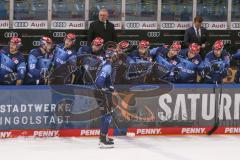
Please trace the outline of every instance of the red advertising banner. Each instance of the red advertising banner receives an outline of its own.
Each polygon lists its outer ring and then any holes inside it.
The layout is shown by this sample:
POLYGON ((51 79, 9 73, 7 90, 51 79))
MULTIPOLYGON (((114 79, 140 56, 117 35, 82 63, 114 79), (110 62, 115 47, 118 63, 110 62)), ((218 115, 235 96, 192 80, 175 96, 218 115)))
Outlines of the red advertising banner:
MULTIPOLYGON (((4 131, 0 131, 0 138, 6 138, 27 137, 33 137, 37 138, 46 137, 96 137, 100 135, 100 129, 66 129, 56 130, 44 129, 42 130, 16 130, 4 131)), ((212 127, 157 127, 155 128, 127 128, 127 130, 126 135, 137 136, 159 136, 164 135, 162 136, 181 135, 179 136, 186 135, 207 135, 207 132, 211 130, 212 127)), ((240 134, 240 127, 219 127, 214 134, 224 134, 228 135, 233 134, 240 134)), ((115 134, 116 129, 111 128, 109 131, 109 135, 112 136, 119 136, 115 134)))

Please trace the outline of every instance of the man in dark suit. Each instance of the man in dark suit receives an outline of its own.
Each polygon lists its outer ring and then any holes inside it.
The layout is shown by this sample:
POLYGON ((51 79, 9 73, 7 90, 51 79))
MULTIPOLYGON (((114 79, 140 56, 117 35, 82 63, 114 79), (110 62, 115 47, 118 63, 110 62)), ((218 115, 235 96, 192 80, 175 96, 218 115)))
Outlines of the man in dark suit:
POLYGON ((185 32, 184 39, 184 43, 186 47, 189 47, 190 44, 195 43, 199 44, 201 46, 201 50, 200 53, 203 53, 203 51, 206 47, 208 38, 208 34, 207 30, 203 27, 200 25, 202 25, 202 21, 203 21, 202 17, 198 16, 197 15, 194 19, 194 23, 192 27, 188 28, 185 32))
POLYGON ((108 17, 109 15, 107 10, 105 9, 101 9, 99 12, 99 20, 92 22, 90 25, 88 33, 88 44, 89 46, 96 37, 100 37, 103 38, 105 43, 109 41, 116 41, 116 34, 114 26, 114 24, 108 21, 108 17))

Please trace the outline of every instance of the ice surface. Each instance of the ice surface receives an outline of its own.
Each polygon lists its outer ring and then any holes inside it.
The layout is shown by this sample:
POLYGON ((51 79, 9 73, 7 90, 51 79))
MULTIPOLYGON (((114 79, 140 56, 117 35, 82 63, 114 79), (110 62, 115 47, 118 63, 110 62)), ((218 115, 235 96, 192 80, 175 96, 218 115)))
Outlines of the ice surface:
POLYGON ((240 136, 223 136, 162 136, 140 137, 115 137, 115 148, 111 149, 98 149, 98 138, 27 138, 5 139, 0 140, 0 159, 15 160, 77 160, 130 160, 227 160, 239 160, 240 136))

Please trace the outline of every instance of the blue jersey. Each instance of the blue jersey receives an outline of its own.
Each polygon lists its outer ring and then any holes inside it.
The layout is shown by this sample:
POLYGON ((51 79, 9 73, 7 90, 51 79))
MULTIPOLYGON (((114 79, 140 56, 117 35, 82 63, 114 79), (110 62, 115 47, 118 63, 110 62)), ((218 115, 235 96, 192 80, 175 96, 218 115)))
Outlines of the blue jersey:
POLYGON ((112 68, 112 63, 108 61, 103 61, 102 65, 101 65, 99 70, 97 74, 96 81, 96 85, 97 87, 102 89, 103 88, 108 88, 108 89, 113 85, 113 81, 115 77, 114 70, 113 66, 112 68))
POLYGON ((239 50, 234 54, 233 53, 232 58, 237 59, 239 60, 240 58, 240 50, 239 50))
POLYGON ((194 57, 190 58, 188 56, 189 49, 183 49, 179 52, 180 62, 177 66, 180 70, 179 79, 176 81, 179 82, 183 83, 196 82, 197 80, 197 76, 198 68, 202 61, 201 56, 198 54, 197 53, 194 57))
POLYGON ((224 50, 223 50, 220 57, 216 57, 214 54, 214 51, 209 52, 206 56, 204 61, 200 64, 200 69, 203 70, 207 68, 208 68, 209 72, 206 76, 206 74, 202 72, 202 74, 201 74, 204 79, 205 82, 210 83, 221 82, 223 78, 225 78, 227 75, 228 68, 230 67, 230 57, 229 53, 224 50))
POLYGON ((158 48, 153 48, 150 52, 150 56, 152 56, 155 60, 157 63, 161 63, 163 58, 167 63, 170 68, 173 66, 177 65, 180 62, 178 57, 176 56, 169 58, 171 57, 167 57, 169 56, 167 55, 169 51, 169 49, 164 47, 156 47, 158 48))
POLYGON ((9 47, 5 47, 0 50, 0 60, 1 64, 0 73, 0 79, 3 80, 8 74, 15 73, 17 74, 16 80, 23 80, 25 76, 26 68, 26 64, 24 60, 24 58, 21 52, 18 52, 14 54, 11 54, 9 51, 9 47))
POLYGON ((80 47, 78 51, 78 55, 87 54, 92 54, 98 56, 104 57, 104 53, 102 49, 95 53, 93 52, 92 47, 88 46, 84 46, 80 47))
POLYGON ((177 69, 178 67, 179 71, 178 79, 176 79, 176 82, 181 83, 186 83, 195 82, 197 81, 197 77, 198 65, 200 63, 196 64, 188 60, 183 58, 178 58, 180 59, 180 63, 177 64, 177 69))
POLYGON ((68 62, 73 65, 76 65, 77 59, 77 53, 75 49, 74 48, 68 49, 64 48, 64 44, 59 44, 61 45, 57 45, 54 51, 54 67, 56 68, 62 65, 67 63, 68 62))
POLYGON ((91 47, 89 46, 83 46, 81 47, 80 47, 78 51, 78 55, 87 54, 92 54, 93 52, 91 47))
POLYGON ((158 48, 153 48, 150 52, 150 54, 156 62, 158 66, 158 72, 157 74, 158 78, 168 80, 172 82, 175 82, 176 80, 176 74, 175 69, 177 68, 177 64, 181 63, 180 62, 180 58, 179 60, 178 56, 171 57, 171 58, 167 55, 169 51, 169 49, 165 47, 156 47, 158 48))
POLYGON ((188 56, 189 49, 182 49, 179 53, 179 57, 180 57, 189 61, 197 65, 198 65, 202 62, 202 58, 201 58, 200 54, 197 53, 194 57, 190 58, 188 56))
POLYGON ((36 80, 39 79, 45 78, 44 75, 48 73, 50 70, 52 65, 53 55, 54 54, 47 54, 49 53, 43 54, 39 47, 35 49, 31 50, 29 54, 28 61, 28 76, 31 78, 36 80))
MULTIPOLYGON (((151 72, 152 68, 152 64, 151 57, 147 56, 149 55, 143 56, 141 56, 138 50, 137 48, 137 50, 133 50, 133 51, 129 53, 126 59, 127 65, 127 69, 125 77, 125 79, 129 80, 132 79, 138 79, 145 76, 151 72)), ((142 83, 141 81, 140 83, 142 83)))
POLYGON ((207 63, 214 64, 215 62, 222 61, 225 67, 229 67, 230 65, 230 57, 229 53, 224 50, 223 50, 221 55, 220 57, 216 57, 214 54, 214 51, 209 52, 206 56, 204 61, 207 63))
POLYGON ((104 55, 102 51, 102 50, 96 53, 97 54, 93 53, 93 52, 91 47, 87 46, 83 46, 79 48, 78 52, 78 56, 80 56, 86 54, 93 55, 92 57, 90 56, 91 57, 88 56, 82 57, 83 61, 83 65, 87 65, 89 68, 89 70, 94 70, 96 69, 96 65, 97 67, 102 60, 103 62, 104 56, 104 55))
POLYGON ((150 59, 149 59, 148 55, 144 57, 145 56, 141 56, 138 50, 139 49, 135 50, 134 50, 128 54, 127 58, 127 62, 130 63, 144 63, 148 61, 148 63, 150 59))
POLYGON ((159 55, 163 56, 167 54, 169 51, 169 49, 165 47, 157 47, 150 50, 150 56, 154 58, 154 59, 159 55))

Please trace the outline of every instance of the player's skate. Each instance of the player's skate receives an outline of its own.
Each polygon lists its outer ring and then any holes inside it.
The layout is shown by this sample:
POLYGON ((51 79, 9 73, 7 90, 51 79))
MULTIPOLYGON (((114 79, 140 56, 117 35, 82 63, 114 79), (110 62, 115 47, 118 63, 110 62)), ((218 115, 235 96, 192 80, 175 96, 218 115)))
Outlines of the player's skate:
POLYGON ((112 138, 109 139, 105 136, 107 135, 100 135, 100 139, 99 146, 101 148, 113 148, 114 147, 114 143, 112 138))
POLYGON ((106 139, 107 141, 114 142, 114 139, 109 137, 108 136, 107 134, 106 139))

